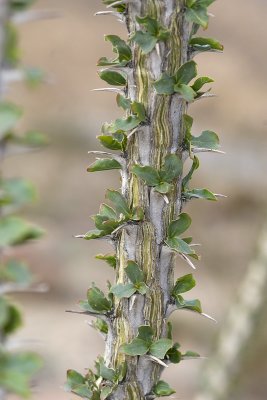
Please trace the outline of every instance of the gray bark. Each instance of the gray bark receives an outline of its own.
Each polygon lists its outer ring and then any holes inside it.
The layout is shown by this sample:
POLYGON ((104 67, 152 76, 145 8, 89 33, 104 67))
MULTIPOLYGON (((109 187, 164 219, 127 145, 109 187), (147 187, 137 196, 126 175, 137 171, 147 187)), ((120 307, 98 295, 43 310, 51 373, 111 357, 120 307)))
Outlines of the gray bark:
POLYGON ((190 28, 183 15, 184 0, 136 0, 128 4, 127 26, 130 33, 140 28, 136 21, 136 16, 150 16, 155 18, 171 31, 170 40, 158 43, 158 50, 153 50, 149 55, 144 55, 138 46, 133 45, 133 73, 130 77, 127 89, 129 98, 145 104, 149 123, 145 126, 140 126, 132 136, 128 143, 127 173, 123 174, 122 185, 123 193, 133 207, 141 206, 145 213, 145 222, 135 225, 128 225, 118 232, 116 243, 117 262, 116 283, 125 283, 127 278, 124 271, 128 260, 135 260, 143 270, 150 290, 144 297, 138 294, 129 299, 115 300, 115 318, 112 320, 107 339, 105 357, 106 364, 115 368, 127 359, 127 378, 109 398, 113 400, 137 400, 153 398, 151 392, 164 368, 147 356, 129 357, 119 352, 120 345, 131 341, 136 336, 139 325, 150 325, 153 329, 156 338, 166 337, 167 312, 173 280, 174 257, 163 245, 168 225, 181 211, 181 177, 178 181, 175 192, 168 205, 162 196, 145 185, 130 172, 132 164, 150 165, 156 168, 161 166, 165 156, 170 153, 176 153, 183 159, 182 143, 184 138, 182 117, 186 110, 186 102, 177 95, 167 96, 157 95, 153 87, 153 81, 159 78, 162 72, 173 74, 187 59, 190 28))

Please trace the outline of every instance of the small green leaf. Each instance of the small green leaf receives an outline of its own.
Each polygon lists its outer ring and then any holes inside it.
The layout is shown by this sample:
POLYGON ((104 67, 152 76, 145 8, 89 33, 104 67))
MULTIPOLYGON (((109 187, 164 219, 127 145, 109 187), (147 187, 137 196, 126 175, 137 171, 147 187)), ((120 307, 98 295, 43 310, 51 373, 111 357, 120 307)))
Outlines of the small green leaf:
POLYGON ((196 352, 191 351, 187 351, 186 353, 182 355, 183 360, 184 359, 197 358, 201 357, 200 356, 200 354, 196 352))
POLYGON ((125 86, 126 84, 126 79, 125 75, 119 72, 111 70, 105 70, 99 72, 99 77, 106 82, 111 85, 120 86, 125 86))
POLYGON ((174 287, 172 293, 175 296, 180 294, 189 291, 196 286, 196 282, 192 274, 188 274, 177 279, 174 287))
POLYGON ((192 8, 187 8, 185 12, 185 16, 187 20, 201 26, 205 29, 208 27, 209 17, 207 13, 207 9, 204 7, 196 5, 192 8))
POLYGON ((149 53, 153 50, 156 45, 157 41, 157 37, 154 36, 147 32, 137 31, 137 33, 136 31, 132 37, 132 40, 138 44, 144 53, 144 54, 148 54, 149 53))
POLYGON ((149 345, 145 341, 141 339, 140 339, 137 338, 133 339, 131 343, 122 345, 120 349, 120 351, 128 355, 132 356, 143 355, 147 353, 149 349, 149 345))
POLYGON ((208 77, 201 77, 197 79, 191 87, 195 92, 198 92, 205 84, 214 82, 214 80, 208 77))
POLYGON ((111 254, 101 255, 103 254, 99 254, 95 256, 95 258, 101 260, 106 261, 108 265, 115 269, 116 267, 117 259, 116 261, 116 256, 111 254))
POLYGON ((171 238, 167 239, 165 243, 173 250, 179 253, 190 255, 196 254, 195 253, 187 243, 183 240, 177 237, 173 237, 175 238, 171 238))
POLYGON ((107 170, 120 169, 122 168, 120 163, 114 159, 110 159, 106 158, 108 159, 98 159, 87 168, 87 171, 90 172, 102 171, 107 170))
POLYGON ((100 376, 104 379, 111 382, 114 382, 115 376, 115 370, 111 368, 106 367, 103 360, 102 362, 101 360, 100 365, 100 376))
POLYGON ((185 213, 181 213, 178 218, 178 219, 171 222, 168 229, 168 238, 173 238, 178 236, 186 231, 190 226, 192 221, 189 215, 185 213))
POLYGON ((122 133, 118 136, 117 134, 117 137, 108 135, 103 135, 97 136, 97 137, 102 145, 107 148, 111 150, 123 150, 125 146, 127 139, 124 133, 122 133))
POLYGON ((105 232, 104 232, 100 230, 96 229, 94 230, 89 231, 84 235, 84 239, 87 240, 97 239, 102 237, 105 236, 105 232))
POLYGON ((195 155, 193 161, 193 162, 190 170, 187 175, 183 178, 183 188, 187 188, 188 184, 192 178, 193 174, 199 167, 199 160, 195 155))
POLYGON ((150 347, 150 354, 160 359, 164 359, 165 356, 167 352, 172 346, 172 340, 164 338, 161 338, 155 342, 154 341, 150 347))
POLYGON ((113 35, 105 35, 105 40, 110 42, 111 43, 113 47, 113 51, 116 55, 115 59, 110 60, 104 57, 102 58, 98 61, 98 65, 101 66, 115 65, 124 66, 131 61, 132 57, 132 55, 131 48, 127 45, 125 41, 120 38, 119 36, 113 35))
POLYGON ((153 389, 153 393, 154 392, 156 396, 161 397, 165 396, 169 396, 174 393, 176 393, 176 391, 172 389, 169 385, 169 384, 164 381, 160 380, 153 389))
POLYGON ((9 216, 7 217, 3 217, 0 221, 0 247, 2 247, 22 244, 23 243, 29 240, 39 239, 43 234, 42 230, 28 223, 22 219, 18 217, 9 216))
POLYGON ((138 17, 137 15, 136 20, 136 21, 146 29, 151 35, 156 36, 157 36, 160 28, 160 25, 156 18, 151 18, 150 16, 138 17))
POLYGON ((130 109, 131 108, 131 104, 132 104, 131 100, 120 94, 118 94, 116 98, 117 105, 122 108, 126 111, 130 109))
POLYGON ((144 181, 149 186, 156 186, 160 184, 161 182, 159 174, 157 170, 152 167, 148 166, 146 166, 134 165, 132 168, 132 173, 134 174, 144 181))
POLYGON ((83 384, 85 383, 85 379, 81 374, 74 370, 71 370, 71 369, 67 371, 67 383, 69 384, 70 388, 77 385, 83 384))
POLYGON ((163 182, 167 182, 170 183, 182 173, 183 164, 180 158, 180 157, 175 154, 170 154, 165 157, 164 165, 161 169, 159 175, 160 173, 160 178, 163 182))
POLYGON ((96 320, 94 321, 92 321, 92 326, 97 330, 102 333, 106 335, 107 333, 108 335, 108 326, 107 322, 104 321, 100 318, 96 318, 96 320))
POLYGON ((207 189, 194 189, 190 190, 185 193, 186 197, 191 198, 195 198, 204 199, 212 201, 217 201, 217 197, 210 191, 207 189))
POLYGON ((158 94, 170 95, 174 93, 174 89, 175 81, 174 77, 170 76, 166 73, 163 73, 159 79, 158 80, 154 82, 154 86, 158 94))
POLYGON ((177 349, 181 346, 177 343, 166 353, 166 355, 171 363, 177 364, 181 361, 182 357, 182 355, 180 351, 177 349))
POLYGON ((175 297, 176 301, 176 305, 178 309, 188 309, 195 312, 202 313, 202 309, 200 301, 198 299, 190 300, 185 300, 182 296, 178 295, 175 297))
POLYGON ((144 122, 146 119, 146 114, 144 105, 142 103, 134 101, 134 102, 131 103, 131 109, 133 113, 134 114, 136 115, 140 122, 144 122))
POLYGON ((0 139, 2 139, 9 130, 13 129, 16 124, 21 117, 22 115, 22 109, 12 104, 8 103, 0 103, 0 139))
POLYGON ((197 76, 197 63, 196 65, 195 61, 189 61, 185 63, 178 69, 178 70, 175 75, 175 82, 176 84, 180 84, 187 85, 191 80, 197 76))
POLYGON ((144 282, 139 282, 141 283, 135 284, 136 291, 137 290, 141 295, 145 295, 148 291, 149 289, 148 287, 144 282))
POLYGON ((190 44, 194 50, 201 51, 212 51, 210 50, 217 51, 223 51, 224 47, 221 43, 211 38, 195 37, 190 40, 190 44))
POLYGON ((207 130, 208 131, 203 131, 200 136, 196 137, 192 136, 191 143, 193 147, 200 148, 211 149, 215 149, 215 150, 219 148, 219 138, 217 134, 215 132, 207 130))
POLYGON ((92 309, 100 313, 105 313, 111 310, 112 306, 111 302, 105 297, 103 292, 98 288, 97 287, 93 287, 88 290, 87 295, 88 302, 92 309))
POLYGON ((129 216, 130 214, 131 213, 125 198, 124 198, 122 194, 117 191, 113 190, 107 190, 106 194, 106 198, 108 199, 112 202, 117 213, 122 214, 125 216, 129 216))
POLYGON ((130 298, 136 291, 136 289, 133 283, 128 283, 130 284, 118 284, 111 287, 110 292, 120 299, 123 298, 130 298))
POLYGON ((193 102, 194 99, 196 95, 195 91, 189 86, 184 84, 175 84, 174 89, 175 92, 181 95, 182 99, 183 98, 188 102, 193 102))
POLYGON ((128 277, 133 284, 139 283, 144 281, 144 273, 134 261, 128 261, 127 268, 126 266, 125 271, 128 277))
POLYGON ((156 186, 155 186, 154 190, 162 194, 166 194, 173 190, 173 185, 166 182, 164 182, 160 184, 156 186))
POLYGON ((153 330, 150 326, 146 325, 143 325, 138 328, 138 334, 137 338, 140 339, 141 339, 146 342, 146 343, 150 345, 152 343, 153 337, 153 330))

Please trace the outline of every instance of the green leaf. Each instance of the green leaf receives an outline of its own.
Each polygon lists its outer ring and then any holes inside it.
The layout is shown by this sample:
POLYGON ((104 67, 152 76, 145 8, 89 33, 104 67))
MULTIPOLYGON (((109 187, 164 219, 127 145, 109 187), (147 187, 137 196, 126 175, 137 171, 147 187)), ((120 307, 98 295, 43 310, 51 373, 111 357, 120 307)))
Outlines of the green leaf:
POLYGON ((108 199, 112 202, 117 213, 122 214, 125 216, 129 216, 130 214, 131 213, 125 198, 124 198, 122 194, 117 191, 113 190, 107 190, 106 194, 106 198, 108 199))
POLYGON ((84 239, 87 240, 97 239, 102 237, 105 236, 105 232, 104 232, 100 230, 96 229, 94 230, 89 231, 84 235, 84 239))
POLYGON ((174 93, 174 89, 175 81, 174 77, 170 76, 166 73, 163 73, 159 79, 158 80, 154 82, 154 86, 158 94, 170 95, 174 93))
POLYGON ((205 84, 214 82, 214 80, 208 77, 201 77, 197 79, 191 87, 195 92, 198 92, 205 84))
POLYGON ((114 59, 110 60, 105 57, 103 57, 98 61, 98 65, 100 66, 117 65, 121 66, 125 66, 130 62, 132 58, 132 55, 131 48, 126 44, 127 43, 118 36, 114 35, 106 35, 104 40, 111 42, 111 43, 113 47, 113 52, 117 55, 114 59))
POLYGON ((18 217, 9 216, 7 217, 3 217, 0 221, 0 247, 2 247, 22 244, 23 243, 29 240, 38 239, 43 235, 43 231, 36 227, 26 222, 22 219, 18 217))
POLYGON ((124 150, 125 144, 126 146, 127 139, 124 133, 122 133, 115 136, 105 135, 103 135, 97 136, 97 137, 102 145, 107 148, 111 150, 124 150))
POLYGON ((187 351, 186 353, 182 355, 183 359, 197 358, 200 357, 200 354, 196 352, 191 351, 187 351))
POLYGON ((128 277, 133 284, 139 283, 144 281, 144 273, 134 261, 128 261, 127 268, 126 266, 125 271, 128 277))
POLYGON ((16 124, 21 117, 22 115, 22 109, 12 104, 8 103, 0 103, 0 139, 2 139, 9 130, 13 129, 16 124))
POLYGON ((136 20, 136 21, 146 29, 151 35, 156 36, 158 35, 159 30, 161 26, 157 20, 157 19, 149 17, 150 16, 138 17, 137 15, 136 20))
POLYGON ((0 195, 0 205, 4 206, 7 205, 17 208, 35 200, 36 198, 36 192, 35 188, 32 183, 23 179, 13 178, 0 182, 0 189, 2 192, 0 195))
POLYGON ((184 99, 188 102, 192 102, 194 99, 196 95, 195 91, 189 86, 184 84, 176 84, 174 87, 174 91, 182 96, 183 100, 184 99))
POLYGON ((179 253, 190 255, 194 254, 195 253, 187 243, 183 240, 177 237, 173 237, 175 238, 170 238, 165 241, 166 244, 173 250, 179 253))
POLYGON ((219 147, 219 138, 217 134, 215 132, 207 130, 208 131, 203 131, 200 136, 196 137, 192 136, 191 142, 192 146, 197 148, 214 149, 218 149, 219 147))
POLYGON ((90 172, 102 171, 107 170, 120 169, 122 168, 120 163, 114 159, 110 159, 106 158, 108 159, 98 159, 87 168, 87 171, 90 172))
POLYGON ((190 44, 193 48, 194 50, 201 51, 212 51, 210 50, 219 51, 223 51, 224 47, 221 43, 211 38, 195 37, 190 40, 190 44))
POLYGON ((118 131, 124 131, 126 132, 131 130, 137 127, 140 123, 141 122, 139 118, 135 115, 130 115, 130 116, 123 118, 119 118, 110 124, 106 125, 105 128, 109 134, 110 133, 113 134, 117 132, 118 131))
POLYGON ((171 222, 168 229, 168 238, 173 238, 178 236, 186 231, 190 226, 192 221, 189 215, 185 213, 181 213, 178 218, 178 219, 171 222))
POLYGON ((142 103, 134 101, 134 102, 131 103, 131 109, 133 113, 134 114, 136 115, 140 122, 144 122, 146 119, 146 114, 144 105, 142 103))
POLYGON ((187 187, 189 182, 192 178, 193 174, 199 167, 199 160, 195 155, 193 161, 193 162, 190 170, 187 175, 183 178, 183 188, 185 188, 187 187))
POLYGON ((116 256, 111 254, 101 255, 103 254, 99 254, 95 256, 95 258, 101 260, 106 261, 108 265, 115 269, 116 267, 117 259, 116 261, 116 256))
POLYGON ((136 291, 134 284, 130 283, 128 284, 118 284, 111 287, 110 292, 120 299, 123 298, 130 298, 136 291))
POLYGON ((38 148, 48 144, 48 141, 44 134, 41 133, 36 131, 28 131, 30 132, 26 132, 24 136, 19 138, 14 138, 14 141, 17 143, 21 145, 32 147, 36 147, 38 148))
POLYGON ((81 374, 74 370, 71 370, 71 369, 67 371, 67 383, 69 384, 70 388, 77 385, 83 384, 85 383, 85 379, 81 374))
POLYGON ((33 375, 41 368, 42 364, 40 357, 32 353, 21 353, 17 354, 7 353, 1 353, 0 364, 0 387, 3 388, 9 392, 14 393, 24 398, 29 397, 30 393, 30 381, 33 375))
POLYGON ((130 109, 131 109, 131 105, 132 103, 130 99, 120 94, 118 94, 116 98, 117 105, 122 108, 126 111, 130 109))
POLYGON ((203 27, 205 29, 208 27, 209 17, 207 13, 207 9, 201 6, 196 6, 193 8, 187 8, 185 12, 185 16, 187 20, 187 21, 192 22, 203 27))
POLYGON ((143 325, 138 328, 138 333, 137 337, 138 339, 142 339, 144 341, 148 344, 150 345, 152 343, 153 337, 153 330, 150 326, 146 325, 143 325))
POLYGON ((185 63, 178 69, 178 70, 175 75, 175 82, 176 84, 180 84, 187 85, 191 80, 197 76, 197 63, 196 65, 195 61, 189 61, 185 63))
POLYGON ((139 282, 138 284, 135 284, 135 287, 138 292, 142 295, 145 295, 148 291, 149 289, 147 285, 143 282, 139 282))
POLYGON ((157 37, 154 36, 147 32, 137 31, 136 31, 132 37, 132 40, 138 44, 144 53, 144 54, 148 54, 149 53, 153 50, 156 45, 157 41, 157 37))
POLYGON ((150 347, 150 354, 160 359, 164 359, 165 356, 167 352, 172 346, 172 340, 164 338, 161 338, 155 342, 154 341, 150 347))
POLYGON ((0 283, 4 281, 4 282, 9 281, 20 284, 27 284, 31 283, 32 279, 32 276, 26 265, 20 261, 13 260, 9 260, 6 264, 2 265, 0 265, 0 283))
POLYGON ((190 190, 185 193, 186 197, 191 198, 195 198, 204 199, 212 201, 217 201, 217 197, 210 191, 207 189, 194 189, 190 190))
POLYGON ((182 357, 182 355, 180 351, 177 349, 181 346, 177 343, 166 353, 166 355, 171 363, 177 364, 181 361, 182 357))
MULTIPOLYGON (((115 9, 120 13, 124 13, 126 8, 126 7, 125 3, 120 3, 122 4, 115 4, 115 5, 111 7, 115 9)), ((102 0, 103 4, 107 5, 111 5, 111 4, 115 3, 114 0, 102 0)), ((95 400, 94 398, 93 400, 95 400)))
POLYGON ((192 274, 188 274, 177 279, 174 287, 172 293, 175 296, 180 294, 189 291, 196 286, 196 282, 192 274))
POLYGON ((111 70, 105 70, 99 72, 99 77, 106 82, 111 85, 120 86, 125 86, 126 84, 126 79, 125 75, 119 72, 111 70))
POLYGON ((160 184, 160 177, 158 171, 152 167, 148 166, 146 166, 134 165, 132 168, 132 173, 134 174, 144 181, 149 186, 155 186, 159 184, 160 184))
POLYGON ((166 182, 164 182, 160 184, 156 186, 155 186, 154 190, 162 194, 166 194, 170 192, 171 190, 172 192, 173 186, 173 185, 166 182))
POLYGON ((87 295, 88 302, 92 309, 100 313, 105 313, 111 310, 112 306, 111 302, 105 297, 103 292, 98 288, 97 287, 93 287, 88 290, 87 295))
POLYGON ((136 338, 134 339, 133 339, 131 343, 122 345, 120 348, 120 351, 128 355, 132 356, 143 355, 147 353, 149 349, 149 345, 145 341, 141 339, 136 338))
POLYGON ((164 381, 160 380, 153 389, 153 393, 154 392, 156 396, 161 397, 165 396, 169 396, 174 393, 176 393, 176 391, 172 389, 169 385, 169 384, 164 381))
POLYGON ((165 157, 164 165, 161 169, 159 174, 162 181, 170 183, 182 173, 183 165, 182 161, 181 161, 180 157, 175 154, 170 154, 165 157))
POLYGON ((102 333, 106 335, 108 332, 108 324, 100 318, 96 318, 96 320, 94 321, 92 321, 92 326, 97 330, 102 333))
POLYGON ((185 300, 182 296, 178 295, 176 296, 175 297, 176 301, 176 305, 178 309, 188 309, 195 312, 202 313, 202 309, 200 301, 198 299, 190 300, 185 300))
POLYGON ((115 376, 115 370, 106 366, 105 365, 103 360, 101 360, 100 365, 100 376, 106 380, 112 382, 114 382, 115 376))

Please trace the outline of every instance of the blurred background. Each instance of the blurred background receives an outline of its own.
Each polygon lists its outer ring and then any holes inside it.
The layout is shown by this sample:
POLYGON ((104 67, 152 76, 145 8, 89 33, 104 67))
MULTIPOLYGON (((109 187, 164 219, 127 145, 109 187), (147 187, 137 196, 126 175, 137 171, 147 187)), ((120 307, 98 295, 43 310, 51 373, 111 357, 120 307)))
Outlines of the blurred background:
MULTIPOLYGON (((48 137, 51 145, 39 152, 13 157, 6 161, 4 168, 5 176, 24 176, 36 184, 39 194, 38 202, 23 211, 28 218, 42 226, 47 233, 44 239, 16 250, 18 255, 29 261, 38 279, 51 285, 48 294, 15 296, 24 309, 25 325, 18 338, 35 341, 28 346, 45 356, 45 366, 38 378, 33 400, 61 400, 75 398, 62 390, 66 369, 71 368, 81 371, 92 366, 95 358, 103 352, 104 344, 98 334, 87 325, 84 316, 64 313, 66 309, 74 308, 77 301, 86 297, 86 291, 93 280, 104 289, 106 279, 113 280, 113 272, 100 261, 94 259, 94 254, 111 250, 104 242, 75 240, 72 235, 84 233, 93 226, 89 216, 96 212, 107 188, 119 188, 118 172, 87 174, 86 169, 91 160, 86 152, 100 147, 95 137, 104 121, 110 121, 119 114, 112 94, 95 93, 90 90, 104 85, 97 77, 96 61, 99 57, 112 55, 110 46, 103 41, 104 34, 126 35, 125 29, 111 17, 94 17, 93 13, 104 8, 100 0, 38 0, 35 8, 57 11, 62 15, 56 19, 24 24, 20 29, 20 41, 24 64, 43 68, 53 82, 30 91, 24 84, 14 84, 7 96, 25 109, 25 117, 19 129, 42 130, 48 137)), ((201 154, 201 167, 194 177, 194 187, 205 187, 229 197, 216 203, 201 201, 191 202, 185 209, 193 216, 192 235, 202 244, 201 251, 202 257, 195 275, 198 283, 192 294, 202 300, 203 310, 218 320, 217 325, 192 313, 177 313, 172 317, 176 341, 180 342, 184 350, 191 349, 211 358, 216 344, 216 338, 236 300, 236 292, 246 273, 251 260, 255 257, 257 243, 267 212, 266 150, 267 116, 266 104, 267 26, 266 22, 267 0, 223 0, 215 2, 210 11, 216 16, 210 20, 208 36, 218 38, 225 46, 224 54, 205 54, 197 56, 199 74, 214 77, 213 91, 218 97, 197 102, 189 110, 195 118, 194 135, 205 129, 213 130, 220 135, 222 147, 227 155, 201 154)), ((236 400, 262 400, 267 398, 267 379, 266 343, 267 314, 263 304, 253 323, 254 331, 242 352, 241 366, 232 377, 230 398, 236 400)), ((164 377, 177 391, 175 399, 192 400, 197 392, 204 361, 196 360, 170 366, 164 377)), ((187 265, 177 261, 176 275, 189 274, 187 265)))

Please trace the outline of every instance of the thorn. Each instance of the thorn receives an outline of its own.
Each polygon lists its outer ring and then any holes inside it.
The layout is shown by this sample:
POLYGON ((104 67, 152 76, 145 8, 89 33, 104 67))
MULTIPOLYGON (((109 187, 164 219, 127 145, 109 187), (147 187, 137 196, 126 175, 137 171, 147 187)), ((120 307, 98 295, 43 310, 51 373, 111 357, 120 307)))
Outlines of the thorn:
POLYGON ((181 360, 185 361, 190 360, 195 360, 195 359, 199 360, 204 359, 208 359, 208 357, 203 356, 200 356, 196 357, 181 357, 181 360))
POLYGON ((169 200, 167 196, 167 195, 164 194, 163 197, 166 204, 169 204, 169 200))
POLYGON ((107 8, 110 8, 115 6, 122 5, 129 2, 128 0, 118 0, 120 1, 116 1, 108 5, 107 4, 107 8))
POLYGON ((223 198, 227 198, 228 196, 227 195, 219 194, 215 194, 214 193, 215 197, 223 198))
POLYGON ((110 15, 115 17, 118 18, 118 21, 123 22, 123 16, 121 14, 114 11, 99 11, 94 14, 94 16, 103 16, 110 15))
POLYGON ((158 41, 156 44, 156 47, 155 47, 158 57, 162 56, 160 54, 160 47, 158 41))
POLYGON ((203 148, 193 148, 192 151, 195 155, 197 153, 208 152, 212 152, 220 154, 226 154, 226 152, 219 150, 215 149, 203 148))
POLYGON ((76 238, 83 239, 85 238, 85 235, 75 235, 74 237, 76 238))
POLYGON ((199 314, 206 318, 212 320, 213 322, 217 324, 218 323, 216 319, 205 313, 203 313, 199 314))
POLYGON ((138 131, 140 127, 139 126, 137 127, 131 131, 131 133, 126 137, 129 139, 138 131))
POLYGON ((118 94, 122 94, 123 96, 124 92, 124 91, 118 88, 113 87, 111 88, 101 88, 91 89, 91 91, 100 92, 104 91, 118 93, 118 94))
POLYGON ((163 366, 164 367, 168 368, 168 365, 158 358, 154 356, 150 355, 147 355, 146 357, 151 359, 157 363, 163 366))
POLYGON ((196 267, 195 266, 189 258, 189 256, 188 258, 185 254, 179 253, 178 254, 179 256, 187 262, 189 266, 195 270, 196 270, 196 267))

